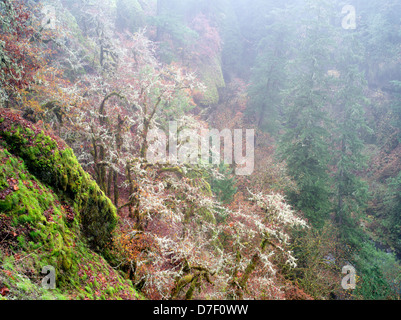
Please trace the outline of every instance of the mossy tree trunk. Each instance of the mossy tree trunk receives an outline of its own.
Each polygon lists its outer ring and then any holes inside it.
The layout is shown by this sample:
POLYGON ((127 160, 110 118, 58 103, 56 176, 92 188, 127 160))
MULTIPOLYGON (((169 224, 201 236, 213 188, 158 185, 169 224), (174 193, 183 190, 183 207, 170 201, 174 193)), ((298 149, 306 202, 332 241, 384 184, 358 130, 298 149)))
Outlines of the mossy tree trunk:
POLYGON ((176 299, 183 290, 187 287, 189 287, 185 294, 185 300, 192 300, 194 293, 196 289, 201 290, 201 286, 203 281, 213 285, 210 276, 214 274, 207 269, 201 266, 197 266, 191 267, 187 261, 185 266, 183 270, 189 273, 182 277, 177 279, 174 287, 171 292, 170 300, 176 299))
MULTIPOLYGON (((111 184, 116 185, 116 180, 117 178, 113 168, 109 168, 109 172, 107 175, 107 170, 110 165, 105 163, 106 155, 106 149, 104 145, 93 138, 92 140, 95 169, 96 180, 98 184, 105 193, 111 196, 111 184)), ((110 122, 105 109, 106 103, 109 99, 113 97, 117 97, 122 100, 126 98, 119 93, 114 91, 109 94, 105 96, 101 103, 99 107, 99 122, 100 126, 110 127, 110 122)), ((124 121, 119 115, 118 119, 116 139, 117 152, 118 154, 122 144, 121 141, 121 135, 122 125, 124 121)), ((118 200, 118 195, 114 189, 114 201, 118 200)), ((92 130, 93 135, 94 137, 94 130, 92 130)), ((118 204, 115 202, 116 206, 118 204)))
POLYGON ((148 148, 148 143, 147 138, 150 128, 150 126, 151 122, 155 115, 162 100, 161 96, 165 93, 163 91, 158 98, 149 116, 146 116, 148 107, 146 103, 145 102, 144 107, 145 115, 143 121, 143 125, 142 142, 143 140, 142 145, 140 151, 140 156, 145 159, 148 148))
MULTIPOLYGON (((245 270, 241 277, 239 279, 236 277, 237 271, 237 267, 234 273, 233 279, 230 285, 235 288, 235 293, 239 300, 242 300, 244 292, 246 289, 247 283, 251 275, 254 271, 258 265, 261 259, 261 253, 263 253, 267 246, 269 244, 273 245, 268 237, 265 237, 262 241, 260 247, 260 251, 256 252, 252 257, 245 270)), ((240 255, 238 251, 237 256, 237 263, 239 263, 240 255)))

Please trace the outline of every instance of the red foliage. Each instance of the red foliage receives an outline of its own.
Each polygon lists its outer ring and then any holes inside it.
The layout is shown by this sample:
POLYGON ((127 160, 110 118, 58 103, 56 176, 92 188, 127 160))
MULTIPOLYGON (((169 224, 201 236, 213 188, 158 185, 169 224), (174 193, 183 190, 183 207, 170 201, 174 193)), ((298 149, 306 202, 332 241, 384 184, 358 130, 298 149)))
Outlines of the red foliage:
POLYGON ((0 293, 2 296, 6 296, 9 292, 9 289, 6 287, 4 287, 0 289, 0 293))
POLYGON ((33 80, 35 72, 39 69, 40 63, 38 58, 40 50, 33 40, 36 32, 32 25, 31 20, 32 14, 27 6, 22 1, 18 1, 7 2, 6 6, 6 10, 0 12, 0 20, 10 23, 5 27, 7 32, 0 33, 0 40, 2 43, 2 49, 4 57, 1 70, 3 74, 1 80, 2 86, 8 89, 9 93, 27 87, 33 80))
POLYGON ((401 169, 401 162, 399 156, 401 152, 401 145, 399 145, 389 152, 383 150, 376 155, 372 158, 370 170, 374 173, 376 179, 380 181, 385 181, 387 178, 396 176, 401 169))
POLYGON ((285 299, 288 300, 313 300, 313 299, 310 295, 306 294, 303 290, 291 284, 287 286, 289 287, 285 287, 284 291, 285 293, 285 299))
POLYGON ((211 25, 209 19, 203 14, 198 14, 193 20, 191 24, 192 29, 196 31, 199 35, 199 39, 192 48, 192 52, 193 56, 200 58, 207 57, 208 59, 213 58, 220 52, 221 48, 221 40, 219 32, 217 28, 211 25))
POLYGON ((0 131, 3 131, 9 134, 13 134, 17 133, 18 126, 22 126, 24 128, 29 128, 33 133, 31 137, 25 134, 21 134, 23 138, 27 139, 31 145, 34 143, 34 138, 38 135, 43 133, 46 135, 51 137, 57 144, 57 148, 61 151, 65 150, 67 146, 65 142, 58 137, 51 131, 45 131, 37 125, 33 125, 31 122, 24 119, 17 113, 13 111, 6 109, 0 109, 0 115, 3 120, 0 124, 0 131))

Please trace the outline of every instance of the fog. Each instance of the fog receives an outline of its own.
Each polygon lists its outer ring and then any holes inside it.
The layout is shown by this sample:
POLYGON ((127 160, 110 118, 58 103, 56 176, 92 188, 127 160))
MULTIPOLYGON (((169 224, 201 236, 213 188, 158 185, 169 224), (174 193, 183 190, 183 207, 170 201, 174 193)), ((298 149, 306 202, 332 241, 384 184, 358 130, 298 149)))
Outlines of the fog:
MULTIPOLYGON (((10 299, 46 297, 33 271, 44 266, 61 276, 51 278, 57 294, 64 298, 103 299, 202 300, 286 300, 387 300, 400 298, 401 209, 401 0, 306 1, 236 0, 0 0, 0 162, 0 230, 1 264, 10 276, 0 275, 0 295, 10 299), (24 273, 34 289, 23 292, 12 278, 24 273), (119 271, 108 280, 104 270, 97 273, 88 267, 91 260, 100 268, 119 271), (9 262, 25 254, 34 258, 16 269, 9 262), (116 290, 108 287, 126 281, 116 290)), ((158 315, 174 310, 159 308, 158 315)))

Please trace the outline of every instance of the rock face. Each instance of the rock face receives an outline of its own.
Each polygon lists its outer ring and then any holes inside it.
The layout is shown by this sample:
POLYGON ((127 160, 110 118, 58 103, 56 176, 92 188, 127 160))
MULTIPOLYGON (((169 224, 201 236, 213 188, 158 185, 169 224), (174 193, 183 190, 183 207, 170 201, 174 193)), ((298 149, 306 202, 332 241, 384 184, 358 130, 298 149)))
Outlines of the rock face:
POLYGON ((0 245, 0 289, 6 288, 4 297, 21 298, 56 298, 55 292, 64 297, 94 298, 95 291, 99 297, 135 297, 137 293, 107 263, 101 254, 105 255, 117 222, 116 209, 89 174, 82 169, 73 152, 63 141, 49 135, 11 111, 0 109, 0 237, 2 241, 0 245), (49 292, 42 289, 40 279, 46 276, 39 274, 46 265, 55 268, 57 289, 49 297, 49 292), (117 288, 107 288, 111 284, 118 285, 117 288))

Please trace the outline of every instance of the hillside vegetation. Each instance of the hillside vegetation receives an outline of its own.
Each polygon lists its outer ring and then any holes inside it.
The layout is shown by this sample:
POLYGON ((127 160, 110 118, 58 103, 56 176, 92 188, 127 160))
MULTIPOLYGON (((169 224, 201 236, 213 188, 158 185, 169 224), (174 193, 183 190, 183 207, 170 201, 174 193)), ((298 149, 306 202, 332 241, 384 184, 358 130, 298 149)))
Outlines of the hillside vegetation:
POLYGON ((2 290, 7 292, 6 297, 24 299, 68 299, 76 297, 85 298, 130 298, 135 299, 139 296, 132 287, 117 271, 113 270, 103 256, 111 239, 111 233, 117 223, 116 208, 79 164, 72 150, 58 139, 53 138, 16 114, 3 109, 0 113, 0 125, 1 191, 0 200, 1 218, 1 280, 4 286, 2 290), (55 268, 58 288, 55 292, 43 289, 38 270, 42 271, 47 265, 55 268))
POLYGON ((170 299, 275 299, 316 300, 345 299, 399 299, 401 287, 401 196, 400 128, 401 64, 400 1, 356 1, 346 6, 340 1, 289 0, 284 3, 265 0, 185 0, 51 0, 0 0, 0 299, 170 299), (342 287, 344 265, 356 271, 355 288, 342 287), (222 134, 224 142, 210 147, 210 131, 222 134), (55 275, 54 289, 48 289, 46 280, 55 275))

